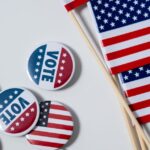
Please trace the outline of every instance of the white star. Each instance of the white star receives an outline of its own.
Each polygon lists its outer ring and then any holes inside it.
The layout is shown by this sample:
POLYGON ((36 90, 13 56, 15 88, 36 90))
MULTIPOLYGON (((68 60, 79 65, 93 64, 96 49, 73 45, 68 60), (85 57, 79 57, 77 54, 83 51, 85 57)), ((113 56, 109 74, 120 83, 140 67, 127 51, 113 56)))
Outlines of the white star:
POLYGON ((125 15, 128 19, 130 17, 130 13, 126 13, 125 15))
POLYGON ((19 126, 19 122, 16 122, 16 126, 19 126))
POLYGON ((64 67, 62 66, 61 65, 60 70, 64 70, 64 67))
POLYGON ((39 77, 36 75, 34 75, 34 79, 37 79, 39 77))
POLYGON ((46 115, 44 115, 43 118, 46 118, 46 115))
POLYGON ((38 51, 41 53, 43 53, 43 50, 41 49, 38 51))
POLYGON ((115 25, 115 23, 113 22, 110 24, 113 28, 115 25))
POLYGON ((104 22, 105 24, 108 23, 108 19, 104 19, 104 22))
POLYGON ((59 77, 62 77, 64 75, 61 73, 59 73, 59 77))
POLYGON ((8 100, 5 100, 4 103, 7 104, 8 102, 8 100))
POLYGON ((107 8, 110 6, 108 5, 110 4, 106 3, 103 5, 107 8))
POLYGON ((141 14, 141 10, 138 9, 137 12, 137 14, 141 14))
POLYGON ((47 112, 48 110, 49 109, 44 109, 44 112, 47 112))
POLYGON ((101 14, 104 14, 106 12, 104 11, 106 10, 102 9, 100 10, 101 14))
POLYGON ((126 20, 124 19, 123 18, 121 22, 124 24, 126 23, 126 20))
POLYGON ((35 72, 39 72, 39 69, 35 69, 35 72))
POLYGON ((128 73, 131 74, 132 72, 132 70, 129 70, 128 73))
POLYGON ((25 119, 22 117, 20 120, 23 122, 25 119))
POLYGON ((39 54, 38 59, 41 59, 43 57, 40 55, 39 54))
POLYGON ((143 67, 140 67, 139 70, 142 71, 143 71, 143 67))
POLYGON ((62 60, 62 64, 65 64, 67 62, 64 60, 62 60))
POLYGON ((28 113, 27 113, 25 114, 27 118, 30 114, 28 113))
POLYGON ((149 12, 150 10, 150 5, 148 8, 149 12))
POLYGON ((98 15, 96 18, 98 19, 96 20, 100 20, 101 18, 102 17, 98 15))
POLYGON ((93 8, 95 9, 93 10, 98 10, 98 6, 95 5, 93 8))
POLYGON ((118 12, 119 14, 123 14, 123 10, 120 9, 118 12))
POLYGON ((119 20, 119 17, 117 16, 116 15, 114 19, 117 21, 119 20))
POLYGON ((101 24, 100 29, 103 30, 104 28, 103 24, 102 26, 101 24))
POLYGON ((144 13, 144 16, 145 18, 148 17, 148 13, 144 13))
POLYGON ((40 66, 40 62, 37 62, 36 65, 39 66, 40 66))
POLYGON ((121 3, 120 2, 119 0, 115 0, 117 1, 115 2, 117 5, 121 3))
POLYGON ((44 105, 40 106, 43 108, 44 108, 44 105))
POLYGON ((56 81, 60 84, 62 81, 60 80, 56 81))
POLYGON ((45 125, 45 122, 41 123, 44 125, 45 125))
POLYGON ((66 57, 68 55, 65 53, 64 52, 63 57, 66 57))
POLYGON ((137 20, 137 16, 133 16, 132 20, 133 19, 135 22, 137 20))
POLYGON ((142 7, 140 8, 142 8, 146 7, 145 6, 144 2, 143 4, 142 2, 140 6, 142 7))
POLYGON ((9 99, 13 99, 13 96, 11 95, 10 94, 9 99))
POLYGON ((113 10, 111 11, 115 11, 116 9, 117 8, 113 6, 111 9, 113 10))
POLYGON ((18 95, 18 91, 14 91, 15 96, 17 93, 18 95))
POLYGON ((31 108, 31 112, 34 112, 34 108, 31 108))
POLYGON ((136 6, 138 3, 138 1, 136 0, 133 2, 136 6))
POLYGON ((148 68, 146 71, 147 74, 150 74, 150 70, 148 68))
POLYGON ((100 0, 97 1, 98 4, 102 4, 102 1, 100 0))
POLYGON ((112 13, 108 13, 107 16, 110 17, 112 16, 112 13))
POLYGON ((135 74, 136 77, 139 77, 139 73, 137 71, 135 74))
POLYGON ((16 129, 13 127, 11 127, 11 131, 14 131, 16 129))
POLYGON ((0 105, 0 109, 4 108, 3 107, 3 105, 0 105))
POLYGON ((130 11, 134 11, 134 7, 132 6, 128 9, 130 9, 130 11))
POLYGON ((46 103, 47 107, 49 104, 50 103, 46 103))
POLYGON ((127 4, 125 3, 121 6, 123 6, 123 8, 127 8, 127 4))
POLYGON ((124 77, 125 80, 128 80, 128 76, 126 74, 124 77))

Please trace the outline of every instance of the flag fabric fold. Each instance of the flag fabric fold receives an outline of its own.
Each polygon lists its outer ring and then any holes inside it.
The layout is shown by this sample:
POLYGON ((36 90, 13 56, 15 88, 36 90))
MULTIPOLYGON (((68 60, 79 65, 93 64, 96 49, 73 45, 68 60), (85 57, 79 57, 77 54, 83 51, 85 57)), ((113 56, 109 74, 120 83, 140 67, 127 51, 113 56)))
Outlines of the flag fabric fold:
POLYGON ((101 48, 109 68, 112 74, 115 74, 130 70, 150 63, 150 0, 90 0, 88 4, 91 13, 95 23, 96 23, 98 35, 100 42, 101 48))
POLYGON ((74 9, 79 7, 79 6, 83 5, 89 1, 87 0, 63 0, 64 5, 66 9, 68 12, 74 9))
POLYGON ((127 98, 129 106, 133 112, 140 124, 144 124, 150 122, 150 64, 144 66, 136 68, 132 70, 126 71, 122 73, 119 74, 119 77, 121 85, 122 88, 125 93, 125 95, 127 98))

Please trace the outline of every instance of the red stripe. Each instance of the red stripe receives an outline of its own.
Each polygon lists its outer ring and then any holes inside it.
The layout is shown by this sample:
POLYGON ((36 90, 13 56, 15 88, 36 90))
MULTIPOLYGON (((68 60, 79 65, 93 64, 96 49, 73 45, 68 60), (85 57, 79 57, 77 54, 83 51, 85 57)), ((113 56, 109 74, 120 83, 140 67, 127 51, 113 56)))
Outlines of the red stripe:
POLYGON ((42 136, 55 138, 66 139, 70 139, 70 137, 72 136, 63 134, 51 133, 49 132, 37 131, 34 130, 29 134, 32 135, 42 136))
POLYGON ((133 104, 129 105, 132 111, 134 111, 148 107, 150 107, 150 99, 146 100, 144 100, 144 101, 133 104))
POLYGON ((52 104, 50 105, 50 109, 56 109, 60 110, 67 111, 67 110, 64 106, 52 104))
POLYGON ((67 120, 72 121, 73 120, 71 116, 60 115, 54 114, 49 114, 49 118, 59 119, 63 120, 67 120))
POLYGON ((65 8, 68 10, 66 11, 70 11, 88 2, 88 0, 75 0, 65 5, 65 8))
POLYGON ((136 119, 138 120, 140 124, 144 124, 150 122, 150 115, 145 115, 147 116, 140 117, 136 119))
POLYGON ((69 130, 73 131, 73 126, 65 125, 61 124, 49 123, 48 126, 50 128, 54 128, 58 129, 69 130))
POLYGON ((27 140, 32 144, 34 145, 45 146, 50 147, 59 148, 65 145, 63 144, 56 143, 50 142, 45 142, 37 140, 35 140, 29 139, 31 140, 27 140))
POLYGON ((113 52, 107 54, 106 57, 107 55, 107 60, 110 60, 108 61, 115 59, 129 55, 139 52, 146 50, 149 50, 150 46, 150 42, 145 43, 141 44, 131 47, 127 48, 113 52))
POLYGON ((150 90, 150 84, 147 85, 139 87, 129 90, 127 90, 127 96, 130 97, 144 93, 149 92, 150 90))
POLYGON ((104 47, 114 44, 118 43, 132 39, 142 36, 146 35, 150 33, 150 27, 146 27, 146 28, 131 32, 127 33, 117 36, 102 40, 104 47))
POLYGON ((140 59, 132 62, 121 65, 114 67, 111 68, 111 72, 112 74, 116 74, 122 72, 130 70, 134 68, 136 68, 140 66, 143 66, 150 63, 150 57, 149 56, 146 58, 140 59))

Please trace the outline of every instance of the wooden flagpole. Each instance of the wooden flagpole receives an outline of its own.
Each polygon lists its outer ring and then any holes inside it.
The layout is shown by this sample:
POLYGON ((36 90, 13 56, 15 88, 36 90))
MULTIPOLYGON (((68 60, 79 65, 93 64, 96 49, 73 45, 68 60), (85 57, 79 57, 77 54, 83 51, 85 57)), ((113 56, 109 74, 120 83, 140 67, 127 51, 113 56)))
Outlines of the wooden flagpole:
POLYGON ((126 101, 126 100, 119 91, 118 87, 115 83, 112 76, 109 74, 101 59, 99 59, 99 57, 95 49, 91 43, 89 39, 81 26, 75 16, 72 10, 71 12, 70 10, 69 15, 77 27, 80 33, 88 46, 96 59, 101 69, 101 70, 104 74, 106 78, 112 86, 117 96, 120 103, 126 111, 127 113, 128 114, 135 125, 138 132, 141 136, 145 143, 146 143, 147 147, 150 147, 150 142, 146 135, 144 133, 141 126, 139 124, 137 120, 130 109, 126 101))

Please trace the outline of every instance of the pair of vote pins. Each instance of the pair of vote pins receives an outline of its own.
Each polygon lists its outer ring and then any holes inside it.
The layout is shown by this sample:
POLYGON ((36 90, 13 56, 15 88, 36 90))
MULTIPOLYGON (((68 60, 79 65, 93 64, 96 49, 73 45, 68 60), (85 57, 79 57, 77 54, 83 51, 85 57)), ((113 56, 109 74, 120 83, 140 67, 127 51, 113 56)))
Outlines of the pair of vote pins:
MULTIPOLYGON (((13 136, 21 136, 25 135, 28 142, 35 147, 40 150, 49 149, 57 149, 61 148, 68 142, 71 137, 73 133, 74 125, 73 118, 69 110, 62 104, 58 102, 52 101, 44 101, 39 103, 36 98, 29 90, 22 88, 11 88, 4 91, 0 92, 0 130, 6 134, 13 136)), ((49 90, 56 90, 61 88, 65 86, 71 79, 73 75, 75 65, 73 56, 71 52, 64 45, 57 43, 52 42, 42 45, 35 50, 31 55, 28 61, 28 72, 29 76, 34 83, 38 86, 44 89, 49 90)))

